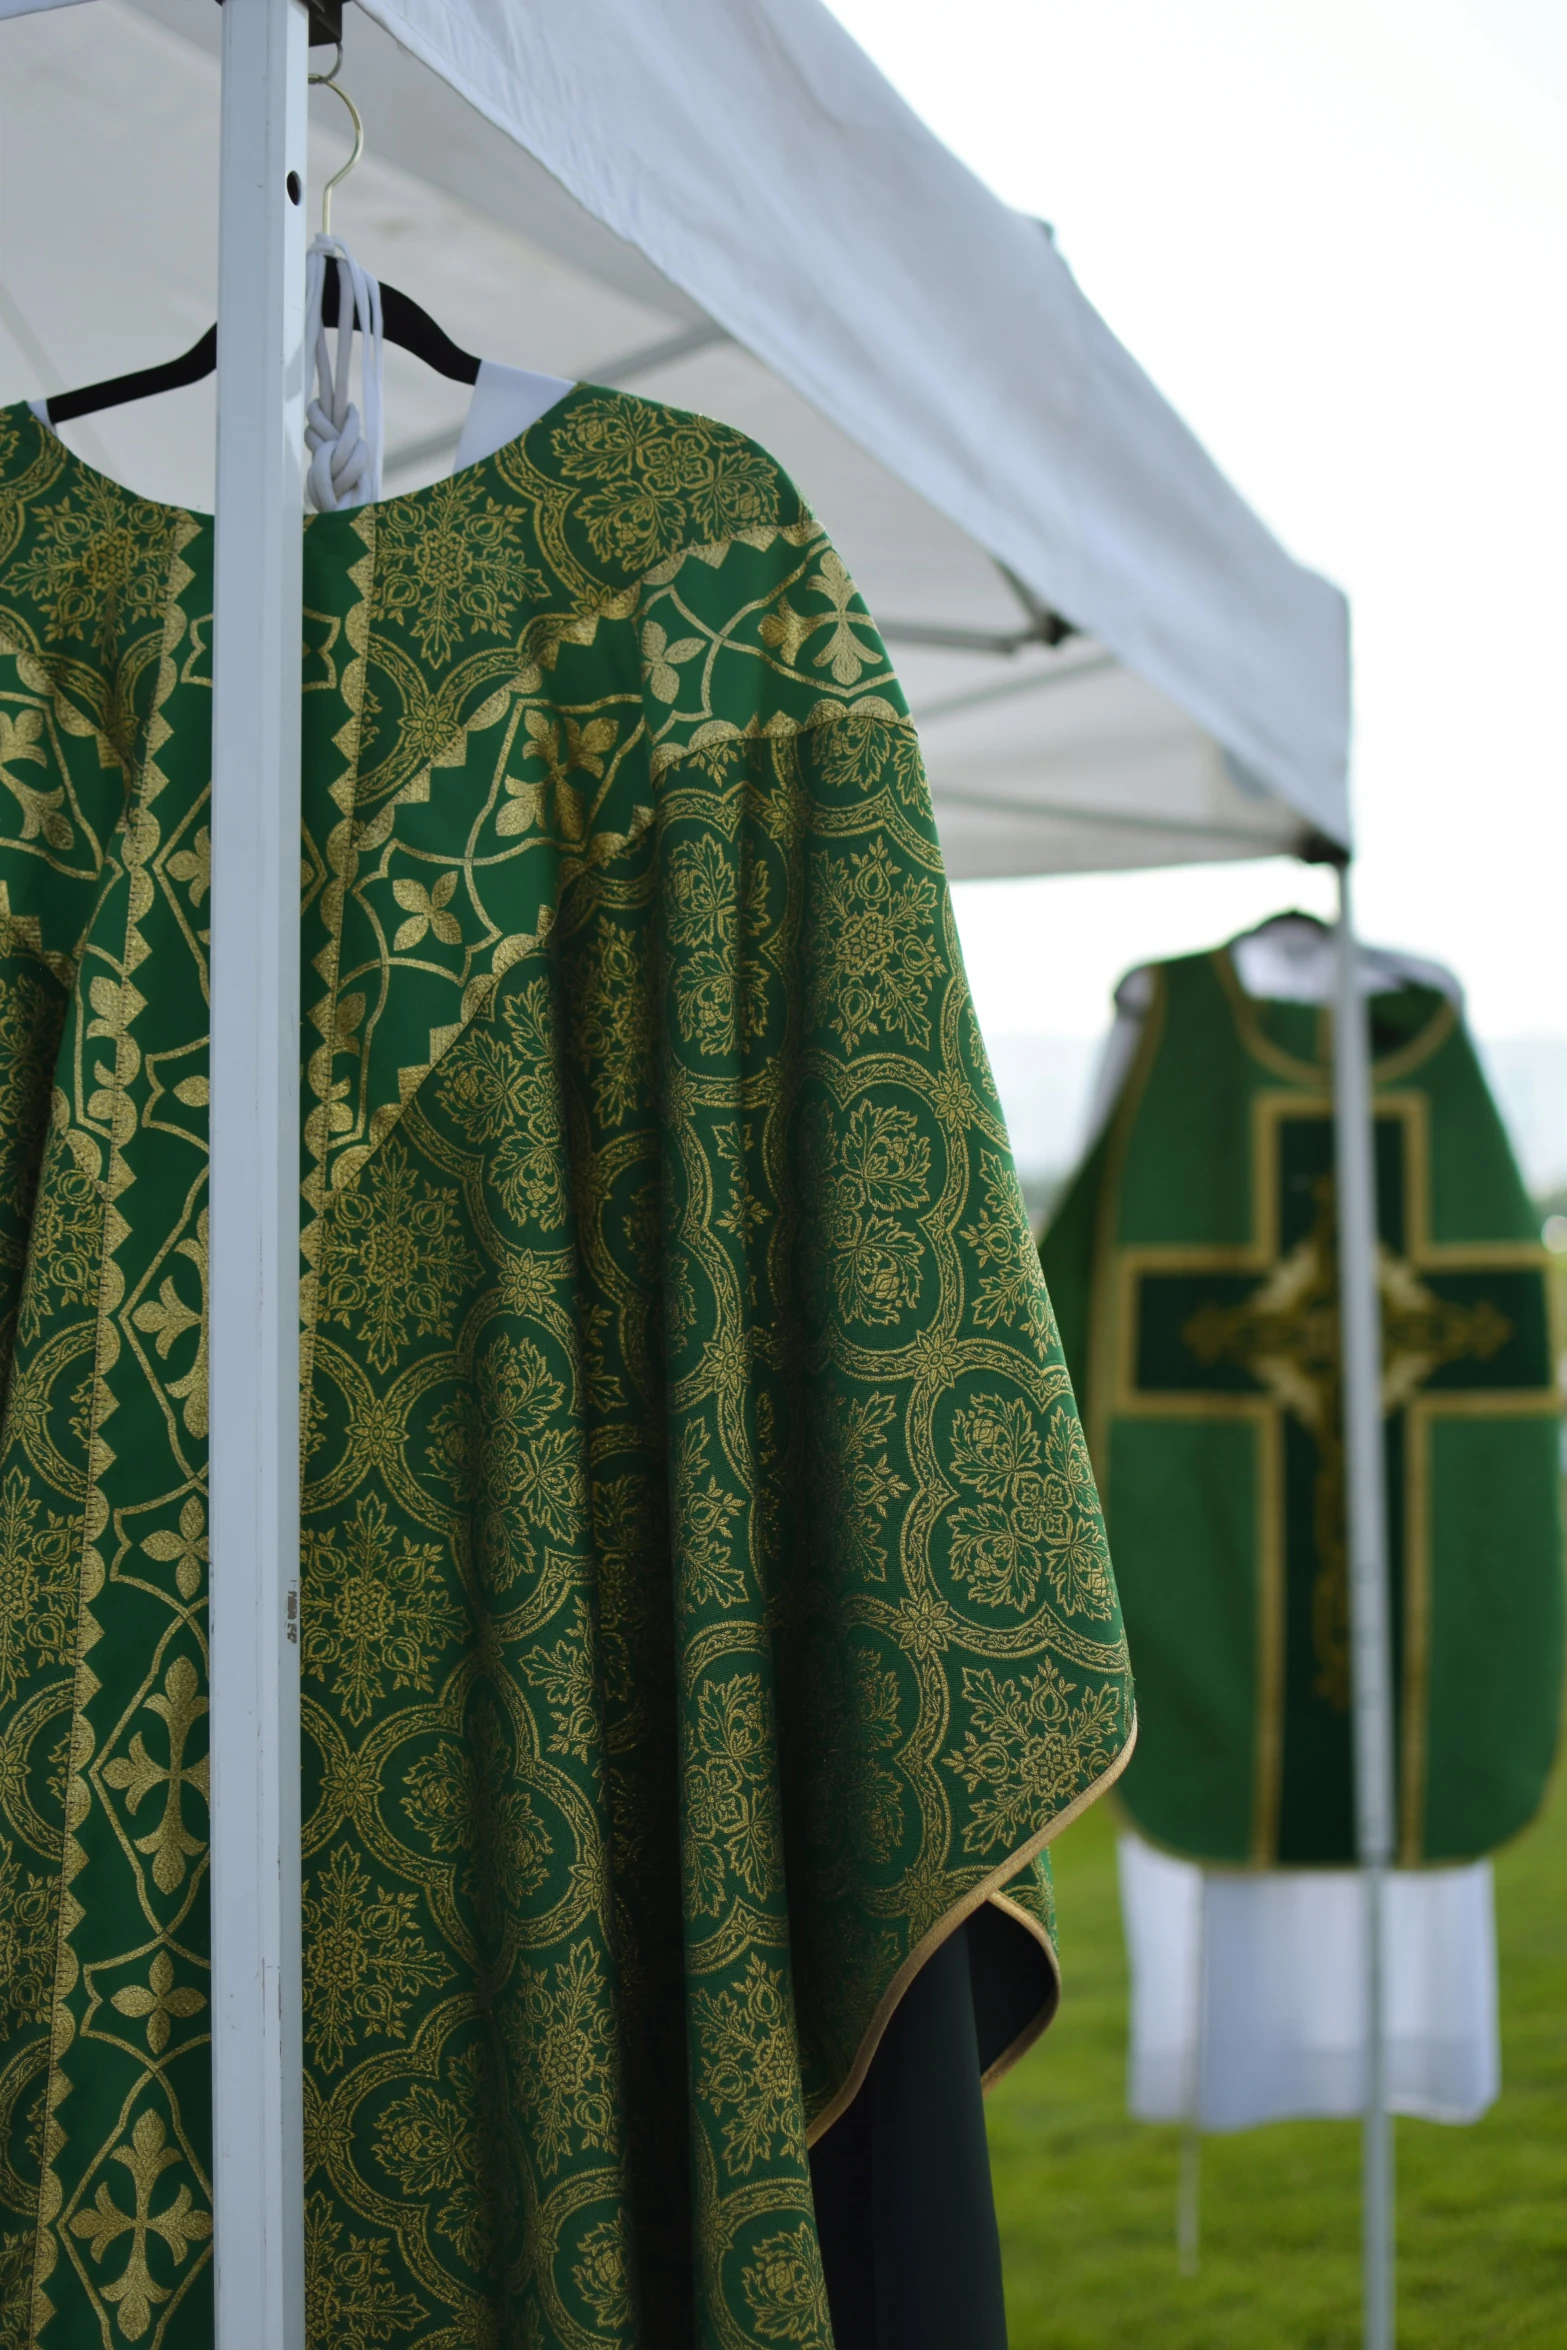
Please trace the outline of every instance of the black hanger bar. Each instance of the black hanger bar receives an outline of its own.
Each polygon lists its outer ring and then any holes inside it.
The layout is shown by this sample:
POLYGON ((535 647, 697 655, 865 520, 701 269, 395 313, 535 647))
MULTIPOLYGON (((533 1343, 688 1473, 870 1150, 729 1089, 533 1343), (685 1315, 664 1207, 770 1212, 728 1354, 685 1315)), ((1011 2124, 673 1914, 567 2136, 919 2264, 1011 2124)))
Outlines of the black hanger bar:
MULTIPOLYGON (((196 383, 216 370, 217 328, 213 326, 186 352, 171 361, 49 397, 44 406, 50 423, 56 426, 80 417, 196 383)), ((422 306, 391 285, 381 288, 384 338, 408 351, 450 380, 472 385, 477 379, 481 361, 457 347, 422 306)), ((335 267, 328 271, 323 289, 323 324, 337 325, 340 273, 335 267)))
MULTIPOLYGON (((481 361, 460 349, 421 305, 391 285, 382 284, 381 293, 384 339, 404 348, 448 379, 471 385, 476 382, 481 361)), ((341 273, 335 266, 328 271, 323 288, 322 319, 325 326, 337 325, 341 273)))
POLYGON ((215 371, 217 348, 217 330, 214 324, 185 353, 170 361, 49 397, 44 406, 51 425, 58 425, 79 417, 198 382, 215 371))

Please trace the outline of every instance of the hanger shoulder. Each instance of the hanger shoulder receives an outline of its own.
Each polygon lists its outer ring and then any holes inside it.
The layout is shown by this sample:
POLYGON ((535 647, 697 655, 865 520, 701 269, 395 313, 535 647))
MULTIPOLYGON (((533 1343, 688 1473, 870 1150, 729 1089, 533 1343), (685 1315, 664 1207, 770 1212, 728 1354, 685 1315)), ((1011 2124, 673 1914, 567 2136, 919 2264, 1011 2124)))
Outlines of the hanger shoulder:
MULTIPOLYGON (((383 283, 380 287, 384 338, 409 352, 449 379, 471 385, 477 381, 480 359, 460 349, 421 305, 392 285, 383 283)), ((339 272, 330 268, 322 290, 322 325, 335 327, 338 320, 339 272)))
POLYGON ((77 418, 198 382, 216 370, 217 330, 214 324, 187 351, 170 361, 52 396, 44 404, 50 424, 56 426, 77 418))
MULTIPOLYGON (((216 370, 217 328, 214 324, 187 351, 170 361, 51 396, 44 404, 51 425, 57 426, 87 415, 196 383, 216 370)), ((477 381, 481 361, 458 347, 422 306, 393 286, 381 286, 384 336, 450 380, 472 385, 477 381)), ((329 270, 323 289, 322 324, 336 326, 338 313, 338 271, 329 270)))

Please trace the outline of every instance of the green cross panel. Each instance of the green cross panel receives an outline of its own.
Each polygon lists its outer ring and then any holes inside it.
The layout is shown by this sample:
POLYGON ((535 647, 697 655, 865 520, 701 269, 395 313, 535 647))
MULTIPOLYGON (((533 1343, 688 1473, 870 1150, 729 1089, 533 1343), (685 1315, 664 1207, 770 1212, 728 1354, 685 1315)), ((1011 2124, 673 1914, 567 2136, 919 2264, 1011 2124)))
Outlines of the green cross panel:
MULTIPOLYGON (((1138 1689, 1139 1743, 1119 1795, 1143 1833, 1187 1856, 1236 1865, 1342 1865, 1356 1856, 1330 1033, 1315 1010, 1244 1000, 1222 954, 1162 966, 1141 1055, 1107 1131, 1059 1212, 1042 1250, 1075 1379, 1084 1393, 1138 1689)), ((1560 1427, 1547 1278, 1531 1212, 1469 1042, 1449 1005, 1410 989, 1374 1003, 1382 1392, 1394 1657, 1399 1853, 1405 1864, 1465 1858, 1493 1848, 1536 1811, 1554 1758, 1561 1675, 1560 1427)))
MULTIPOLYGON (((1214 1265, 1135 1271, 1135 1351, 1130 1403, 1165 1397, 1224 1407, 1228 1398, 1257 1399, 1282 1476, 1271 1539, 1273 1677, 1269 1715, 1283 1714, 1274 1770, 1275 1842, 1296 1861, 1331 1860, 1353 1841, 1353 1781, 1349 1732, 1350 1642, 1332 1124, 1324 1115, 1281 1115, 1269 1121, 1278 1254, 1262 1274, 1214 1265)), ((1405 1254, 1411 1218, 1405 1120, 1383 1115, 1376 1124, 1385 1451, 1393 1605, 1395 1702, 1419 1704, 1430 1659, 1412 1653, 1411 1630, 1429 1615, 1429 1529, 1407 1491, 1412 1470, 1429 1471, 1430 1422, 1443 1406, 1484 1410, 1490 1398, 1538 1392, 1552 1377, 1545 1293, 1536 1268, 1478 1263, 1419 1273, 1405 1254)))

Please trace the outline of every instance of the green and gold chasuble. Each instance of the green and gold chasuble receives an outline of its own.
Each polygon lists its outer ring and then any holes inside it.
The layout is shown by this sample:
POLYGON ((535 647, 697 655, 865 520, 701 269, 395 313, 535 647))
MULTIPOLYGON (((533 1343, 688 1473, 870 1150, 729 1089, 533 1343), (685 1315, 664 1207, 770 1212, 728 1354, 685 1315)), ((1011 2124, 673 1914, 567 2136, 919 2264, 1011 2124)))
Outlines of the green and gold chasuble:
MULTIPOLYGON (((1349 1627, 1331 1101, 1331 1014, 1308 1004, 1249 999, 1224 949, 1154 967, 1151 1007, 1118 1105, 1044 1239, 1042 1257, 1089 1422, 1138 1683, 1139 1745, 1120 1792, 1139 1831, 1178 1853, 1219 1864, 1342 1864, 1354 1859, 1349 1627)), ((1541 1803, 1555 1752, 1563 1661, 1559 1435, 1544 1250, 1503 1130, 1458 1013, 1433 989, 1411 986, 1370 998, 1395 1692, 1399 1855, 1404 1866, 1479 1856, 1525 1825, 1541 1803)))
MULTIPOLYGON (((831 2344, 806 2148, 848 2104, 920 1963, 970 1911, 1029 1953, 1035 1988, 995 2072, 1047 2021, 1054 1981, 1045 1840, 1119 1768, 1132 1731, 1126 1657, 1091 1471, 962 970, 915 738, 883 650, 834 550, 768 457, 733 431, 581 386, 515 443, 444 484, 307 525, 304 678, 305 1997, 310 2341, 316 2349, 831 2344)), ((204 1304, 212 541, 208 521, 122 492, 16 408, 0 417, 0 1233, 5 1376, 0 1521, 0 2344, 195 2350, 211 2335, 204 1304)))

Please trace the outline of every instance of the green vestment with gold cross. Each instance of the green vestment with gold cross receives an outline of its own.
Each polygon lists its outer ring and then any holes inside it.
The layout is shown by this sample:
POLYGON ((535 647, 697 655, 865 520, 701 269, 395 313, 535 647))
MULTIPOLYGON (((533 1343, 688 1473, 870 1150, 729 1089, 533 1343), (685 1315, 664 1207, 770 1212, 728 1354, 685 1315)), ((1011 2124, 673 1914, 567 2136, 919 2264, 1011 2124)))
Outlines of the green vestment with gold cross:
MULTIPOLYGON (((963 973, 917 744, 886 656, 834 548, 764 451, 712 422, 582 385, 498 454, 429 489, 306 524, 303 672, 304 1947, 308 2338, 313 2350, 831 2347, 808 2149, 848 2106, 907 1987, 965 1919, 1011 1950, 1010 2008, 979 2052, 997 2074, 1047 2021, 1056 1997, 1046 1842, 1117 1770, 1132 1737, 1126 1652, 1088 1457, 963 973)), ((205 1344, 212 524, 120 490, 17 407, 0 414, 0 2331, 6 2350, 199 2350, 212 2339, 205 1344)))
MULTIPOLYGON (((1227 1865, 1348 1864, 1355 1848, 1329 1013, 1307 1003, 1252 1000, 1224 949, 1157 965, 1137 1053, 1111 1116, 1054 1218, 1041 1249, 1099 1473, 1136 1679, 1140 1740, 1120 1793, 1139 1832, 1179 1855, 1227 1865)), ((1398 1857, 1405 1866, 1478 1857, 1526 1824, 1541 1804, 1555 1751, 1563 1663, 1559 1429, 1545 1260, 1531 1206, 1460 1015, 1434 988, 1407 986, 1371 997, 1384 1426, 1395 1679, 1398 1857)))

